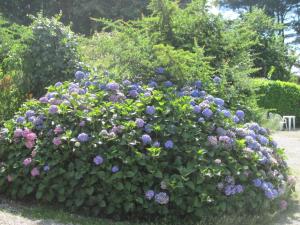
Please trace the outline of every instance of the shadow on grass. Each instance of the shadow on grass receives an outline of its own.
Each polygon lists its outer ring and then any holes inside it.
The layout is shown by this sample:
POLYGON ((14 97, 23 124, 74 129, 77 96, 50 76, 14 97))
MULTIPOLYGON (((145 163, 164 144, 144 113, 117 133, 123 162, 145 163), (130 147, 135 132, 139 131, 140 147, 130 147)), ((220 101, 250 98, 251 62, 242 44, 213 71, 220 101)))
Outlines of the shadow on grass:
MULTIPOLYGON (((19 216, 32 221, 32 224, 39 225, 110 225, 168 225, 164 222, 151 222, 147 223, 129 222, 120 222, 104 219, 81 216, 64 211, 61 207, 48 206, 33 202, 29 202, 29 203, 12 201, 0 195, 0 211, 9 214, 19 216)), ((208 218, 197 222, 193 225, 267 225, 300 225, 300 201, 295 199, 291 201, 287 211, 270 216, 266 216, 264 217, 255 215, 235 216, 224 216, 220 218, 208 218)), ((180 223, 183 225, 186 223, 180 223)))

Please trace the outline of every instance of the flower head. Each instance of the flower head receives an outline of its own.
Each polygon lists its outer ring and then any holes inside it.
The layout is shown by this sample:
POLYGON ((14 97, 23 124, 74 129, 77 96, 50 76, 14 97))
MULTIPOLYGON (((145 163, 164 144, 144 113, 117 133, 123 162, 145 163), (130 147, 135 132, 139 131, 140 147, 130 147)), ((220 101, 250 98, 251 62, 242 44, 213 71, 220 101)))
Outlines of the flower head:
POLYGON ((156 111, 154 106, 147 106, 146 111, 147 114, 151 115, 155 114, 156 111))
POLYGON ((114 91, 119 90, 119 84, 114 82, 110 82, 112 83, 108 83, 106 86, 107 89, 110 90, 114 91))
POLYGON ((202 115, 207 118, 210 118, 213 114, 212 110, 208 109, 210 108, 206 108, 202 111, 202 115))
POLYGON ((51 105, 49 108, 49 113, 52 114, 56 114, 58 111, 58 107, 55 105, 51 105))
POLYGON ((98 155, 94 157, 93 161, 95 165, 101 165, 102 164, 104 160, 103 160, 102 156, 98 155))
POLYGON ((137 118, 135 122, 137 127, 140 128, 144 127, 145 123, 143 119, 139 118, 137 118))
POLYGON ((39 169, 36 167, 34 167, 31 171, 31 176, 34 177, 35 177, 40 175, 39 169))
POLYGON ((147 192, 146 190, 145 197, 146 199, 151 200, 152 200, 155 195, 155 192, 152 190, 148 190, 147 192))
POLYGON ((241 110, 237 110, 236 112, 236 116, 241 120, 243 120, 245 116, 245 115, 244 111, 241 110))
POLYGON ((164 145, 166 149, 172 149, 174 146, 174 144, 172 140, 167 140, 164 145))
POLYGON ((87 142, 89 139, 89 137, 86 133, 82 133, 78 135, 78 138, 79 142, 87 142))
POLYGON ((152 141, 151 137, 149 135, 145 134, 141 137, 141 139, 144 145, 150 144, 152 141))
POLYGON ((54 145, 58 146, 62 144, 62 141, 60 137, 55 137, 52 142, 54 145))
POLYGON ((28 166, 31 164, 32 160, 31 158, 26 158, 25 160, 24 158, 23 165, 27 167, 28 166))
POLYGON ((163 192, 159 192, 159 193, 155 195, 155 202, 157 202, 159 204, 163 205, 168 203, 169 201, 169 197, 167 193, 163 192))
POLYGON ((119 171, 119 167, 117 166, 113 166, 111 170, 113 174, 114 173, 117 173, 119 171))
POLYGON ((78 80, 80 80, 84 78, 85 77, 85 73, 81 71, 77 71, 75 74, 75 78, 78 80))

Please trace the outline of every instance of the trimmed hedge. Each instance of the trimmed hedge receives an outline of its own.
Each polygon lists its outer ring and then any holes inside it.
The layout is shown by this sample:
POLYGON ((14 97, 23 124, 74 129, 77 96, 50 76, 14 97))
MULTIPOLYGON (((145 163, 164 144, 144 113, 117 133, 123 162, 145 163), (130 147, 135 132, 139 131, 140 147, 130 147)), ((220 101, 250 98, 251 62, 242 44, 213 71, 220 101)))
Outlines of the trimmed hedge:
POLYGON ((261 107, 272 110, 272 111, 281 115, 294 115, 298 118, 300 118, 300 85, 294 84, 296 83, 277 81, 270 81, 261 79, 257 79, 253 81, 257 88, 258 100, 258 105, 261 107))

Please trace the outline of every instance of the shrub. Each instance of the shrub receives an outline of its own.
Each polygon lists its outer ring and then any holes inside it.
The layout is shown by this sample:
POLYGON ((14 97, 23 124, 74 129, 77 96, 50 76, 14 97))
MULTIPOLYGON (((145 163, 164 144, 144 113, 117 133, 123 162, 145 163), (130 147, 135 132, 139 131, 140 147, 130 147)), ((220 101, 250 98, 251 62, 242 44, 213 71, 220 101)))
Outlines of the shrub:
POLYGON ((30 94, 36 97, 41 96, 45 91, 45 87, 60 80, 66 80, 72 77, 74 72, 74 68, 78 67, 79 57, 78 58, 76 37, 71 31, 69 27, 65 27, 57 18, 44 18, 40 15, 35 18, 31 26, 30 25, 31 34, 23 38, 24 47, 20 48, 18 46, 12 49, 10 59, 8 59, 6 63, 8 64, 11 71, 17 71, 17 86, 20 91, 26 94, 30 94))
MULTIPOLYGON (((75 82, 56 83, 45 96, 37 100, 28 101, 12 119, 6 122, 1 131, 0 146, 1 169, 0 178, 1 192, 16 198, 32 197, 45 202, 60 202, 70 209, 115 218, 147 218, 168 216, 175 218, 198 219, 205 214, 216 215, 241 212, 254 213, 278 209, 280 201, 288 197, 294 185, 294 180, 288 176, 288 169, 283 157, 283 150, 279 148, 269 135, 267 130, 254 123, 243 124, 245 113, 240 110, 233 112, 224 108, 224 99, 213 97, 204 91, 207 85, 219 86, 221 80, 215 77, 213 82, 206 84, 196 81, 180 88, 170 81, 157 82, 153 81, 146 85, 125 80, 120 84, 78 71, 75 82)), ((165 68, 156 68, 157 76, 165 76, 165 68)))
POLYGON ((298 118, 300 118, 300 86, 294 83, 288 82, 276 81, 258 80, 253 81, 257 87, 258 101, 259 106, 268 109, 273 112, 280 114, 281 116, 286 115, 294 115, 298 118))

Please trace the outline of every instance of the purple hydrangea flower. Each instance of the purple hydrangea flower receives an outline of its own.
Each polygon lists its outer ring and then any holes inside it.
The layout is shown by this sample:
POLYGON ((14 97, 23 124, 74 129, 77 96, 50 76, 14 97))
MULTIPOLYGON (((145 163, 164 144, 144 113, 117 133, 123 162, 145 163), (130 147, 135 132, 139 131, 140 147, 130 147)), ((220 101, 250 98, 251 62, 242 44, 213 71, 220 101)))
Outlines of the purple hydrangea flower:
POLYGON ((260 135, 257 137, 259 142, 261 143, 259 144, 265 145, 265 146, 269 144, 269 142, 268 138, 267 138, 264 136, 260 135))
POLYGON ((145 123, 143 119, 139 118, 137 118, 135 122, 137 127, 140 128, 144 127, 145 123))
POLYGON ((102 156, 98 155, 94 157, 93 161, 95 165, 101 165, 102 164, 104 160, 103 160, 102 156))
POLYGON ((206 117, 206 118, 210 118, 213 114, 212 110, 208 108, 206 108, 202 111, 202 115, 206 117))
POLYGON ((168 88, 173 86, 173 83, 170 81, 165 81, 164 84, 164 86, 168 88))
POLYGON ((190 104, 191 106, 195 106, 196 104, 196 102, 195 101, 191 101, 190 104))
POLYGON ((241 120, 243 120, 245 116, 245 115, 244 111, 241 110, 237 110, 236 112, 236 116, 241 120))
POLYGON ((235 185, 228 185, 226 186, 225 187, 225 188, 224 192, 226 196, 228 196, 236 194, 235 185))
POLYGON ((78 80, 80 80, 84 78, 85 77, 85 73, 81 71, 77 71, 75 74, 75 78, 78 80))
POLYGON ((156 110, 154 106, 147 106, 146 111, 147 114, 151 115, 155 114, 156 110))
POLYGON ((152 95, 150 91, 148 91, 144 93, 144 97, 150 97, 152 95))
POLYGON ((82 133, 78 135, 78 140, 81 142, 87 142, 89 140, 89 136, 85 133, 82 133))
POLYGON ((235 188, 235 192, 238 193, 242 193, 244 191, 244 187, 241 185, 236 185, 235 188))
POLYGON ((224 100, 220 98, 215 98, 214 100, 215 104, 219 106, 223 106, 224 104, 224 100))
POLYGON ((172 149, 174 146, 174 144, 172 140, 167 140, 169 141, 166 141, 164 145, 166 149, 172 149))
POLYGON ((14 138, 17 138, 22 137, 23 131, 22 129, 18 128, 14 131, 14 138))
POLYGON ((155 195, 155 192, 152 190, 148 190, 147 192, 146 190, 145 197, 146 199, 151 200, 152 200, 155 195))
POLYGON ((163 192, 161 192, 155 195, 155 201, 159 204, 163 204, 161 205, 166 204, 169 202, 169 195, 168 197, 167 193, 163 192))
POLYGON ((92 85, 92 82, 90 81, 86 81, 84 85, 86 87, 88 87, 92 85))
POLYGON ((51 105, 49 108, 49 113, 52 114, 56 114, 58 111, 58 107, 55 105, 51 105))
POLYGON ((206 96, 206 92, 204 91, 200 91, 199 95, 200 93, 200 97, 205 97, 206 96))
POLYGON ((138 95, 139 94, 137 90, 130 90, 128 94, 129 94, 130 97, 136 98, 138 95))
POLYGON ((114 82, 110 82, 112 83, 109 83, 106 85, 107 89, 114 91, 119 90, 119 84, 114 82))
POLYGON ((111 173, 116 173, 120 171, 118 170, 120 170, 118 166, 113 166, 111 170, 113 172, 111 173))
POLYGON ((141 137, 141 139, 144 145, 150 144, 152 141, 151 137, 149 135, 145 134, 141 137))

